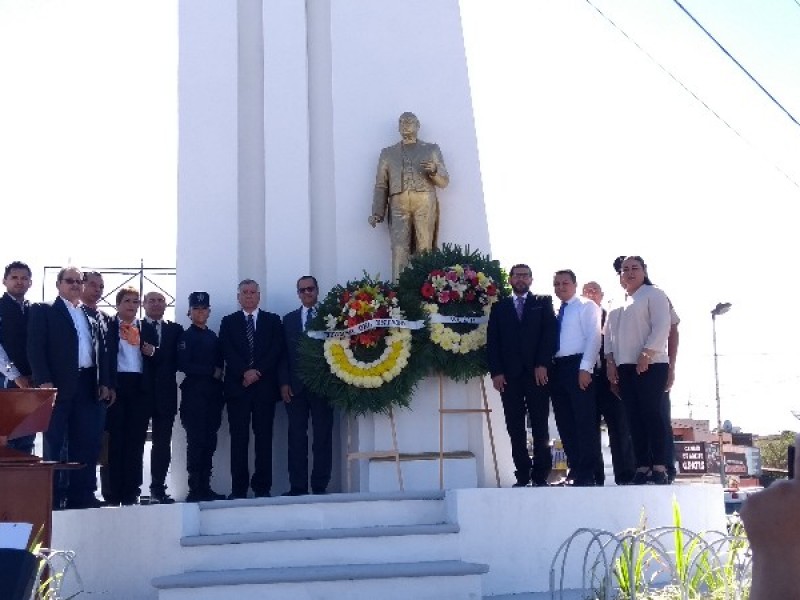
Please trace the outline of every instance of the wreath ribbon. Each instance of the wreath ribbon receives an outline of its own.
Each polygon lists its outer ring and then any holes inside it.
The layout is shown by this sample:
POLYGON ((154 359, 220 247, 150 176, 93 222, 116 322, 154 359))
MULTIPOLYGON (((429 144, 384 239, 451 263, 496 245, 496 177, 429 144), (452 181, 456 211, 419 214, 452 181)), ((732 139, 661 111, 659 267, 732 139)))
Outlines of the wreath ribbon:
POLYGON ((421 329, 425 326, 425 322, 421 320, 413 321, 404 319, 386 318, 381 319, 373 319, 367 320, 347 329, 341 330, 307 330, 307 335, 313 339, 324 340, 333 338, 336 339, 355 336, 370 330, 381 328, 386 328, 407 329, 416 330, 421 329))

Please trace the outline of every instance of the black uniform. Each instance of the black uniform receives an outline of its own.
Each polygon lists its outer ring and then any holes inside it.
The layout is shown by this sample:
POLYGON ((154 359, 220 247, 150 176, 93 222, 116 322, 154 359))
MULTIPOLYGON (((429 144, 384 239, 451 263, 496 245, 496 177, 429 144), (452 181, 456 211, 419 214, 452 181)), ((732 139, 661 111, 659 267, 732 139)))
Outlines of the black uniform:
POLYGON ((210 489, 210 481, 213 455, 216 449, 217 439, 217 432, 220 426, 223 405, 222 382, 213 376, 216 369, 221 369, 223 364, 221 350, 217 335, 208 328, 204 329, 192 325, 181 334, 178 346, 178 369, 186 375, 181 387, 180 417, 187 434, 187 468, 189 479, 189 495, 186 501, 207 500, 218 498, 210 489))

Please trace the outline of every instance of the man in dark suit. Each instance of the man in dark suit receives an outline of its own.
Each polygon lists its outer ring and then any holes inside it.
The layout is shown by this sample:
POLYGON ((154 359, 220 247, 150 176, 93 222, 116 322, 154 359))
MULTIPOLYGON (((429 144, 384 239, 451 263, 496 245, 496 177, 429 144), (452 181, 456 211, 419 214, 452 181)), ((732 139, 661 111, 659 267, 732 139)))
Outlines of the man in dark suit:
POLYGON ((311 489, 314 494, 325 494, 331 477, 333 409, 327 400, 305 388, 297 373, 298 357, 298 342, 315 315, 319 291, 317 281, 313 276, 307 275, 297 280, 297 290, 302 306, 284 316, 283 323, 286 350, 280 371, 281 396, 285 405, 289 421, 288 438, 288 459, 290 490, 284 495, 295 496, 307 494, 309 481, 308 464, 308 422, 311 417, 313 432, 313 469, 311 475, 311 489))
MULTIPOLYGON (((29 303, 24 298, 32 283, 32 274, 28 265, 16 260, 5 267, 3 281, 6 291, 0 299, 0 356, 2 372, 0 372, 0 387, 9 388, 31 388, 31 371, 27 355, 27 330, 29 303)), ((8 441, 8 446, 20 451, 33 454, 35 441, 35 434, 8 441)))
MULTIPOLYGON (((89 317, 96 319, 99 325, 100 338, 98 342, 108 349, 108 336, 112 329, 115 318, 97 306, 103 298, 104 288, 104 281, 102 273, 95 271, 83 271, 83 287, 80 299, 82 307, 89 317)), ((106 414, 105 424, 99 460, 99 469, 101 492, 104 499, 109 500, 111 493, 109 485, 108 454, 108 415, 106 414)), ((107 405, 113 404, 116 398, 116 390, 112 388, 107 390, 103 389, 101 393, 107 398, 107 405)), ((116 367, 116 358, 111 356, 106 352, 109 373, 113 376, 113 371, 116 367)), ((68 477, 65 472, 62 477, 68 477)))
POLYGON ((58 298, 54 302, 31 305, 28 340, 28 356, 31 366, 34 385, 44 388, 57 387, 58 391, 48 430, 44 434, 44 459, 59 461, 66 441, 67 447, 67 459, 86 466, 71 473, 66 493, 57 487, 54 491, 54 506, 60 506, 63 500, 67 508, 87 508, 100 506, 94 495, 96 484, 96 465, 99 454, 106 408, 98 388, 98 380, 107 394, 108 374, 105 370, 104 348, 100 342, 100 324, 83 309, 80 302, 82 286, 82 272, 73 266, 60 270, 57 277, 58 298))
POLYGON ((145 319, 141 322, 141 333, 143 345, 143 387, 149 407, 152 429, 150 503, 170 504, 175 501, 166 493, 166 478, 171 459, 171 440, 174 422, 177 411, 177 354, 178 342, 183 331, 182 325, 163 319, 166 306, 165 296, 153 290, 144 296, 145 319))
POLYGON ((501 395, 508 433, 510 438, 517 481, 513 487, 523 487, 532 481, 534 486, 545 486, 552 464, 548 426, 549 409, 548 372, 555 350, 557 324, 551 297, 529 294, 532 277, 530 266, 519 264, 512 267, 509 278, 514 294, 509 298, 503 299, 494 305, 490 314, 487 336, 487 356, 494 387, 501 395), (534 457, 532 463, 528 453, 525 420, 526 412, 529 416, 532 428, 534 457))
POLYGON ((237 298, 242 309, 222 318, 219 337, 225 363, 224 392, 228 416, 231 441, 232 498, 245 498, 251 486, 256 497, 269 497, 272 483, 272 443, 275 406, 280 397, 278 378, 279 365, 283 352, 284 340, 279 316, 259 309, 260 291, 258 283, 247 278, 239 284, 237 298), (251 424, 254 436, 255 456, 255 468, 251 479, 249 471, 249 440, 251 424))

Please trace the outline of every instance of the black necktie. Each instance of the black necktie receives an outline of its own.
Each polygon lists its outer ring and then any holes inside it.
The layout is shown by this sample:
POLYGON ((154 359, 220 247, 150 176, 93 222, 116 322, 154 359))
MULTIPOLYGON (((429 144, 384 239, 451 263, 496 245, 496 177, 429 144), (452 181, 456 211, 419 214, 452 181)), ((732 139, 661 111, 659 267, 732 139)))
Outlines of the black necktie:
POLYGON ((559 308, 557 318, 557 329, 556 350, 556 354, 560 348, 560 334, 564 315, 567 304, 566 302, 562 302, 559 308))
POLYGON ((246 332, 249 349, 249 366, 252 366, 254 359, 254 339, 255 329, 253 315, 249 314, 247 318, 246 332))
POLYGON ((313 308, 308 308, 306 311, 306 316, 304 324, 304 331, 307 331, 309 329, 311 322, 313 318, 313 308))

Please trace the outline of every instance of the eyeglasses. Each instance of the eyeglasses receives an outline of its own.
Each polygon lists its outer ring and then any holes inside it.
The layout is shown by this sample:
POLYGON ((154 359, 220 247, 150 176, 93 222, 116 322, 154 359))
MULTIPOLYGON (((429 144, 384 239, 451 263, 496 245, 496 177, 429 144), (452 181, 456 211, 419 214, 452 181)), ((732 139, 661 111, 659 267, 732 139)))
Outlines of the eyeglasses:
POLYGON ((311 293, 315 291, 317 287, 313 286, 309 286, 305 287, 300 287, 297 289, 298 293, 311 293))
POLYGON ((83 284, 83 280, 81 279, 65 278, 63 278, 59 281, 64 282, 65 282, 70 285, 74 285, 83 284))

